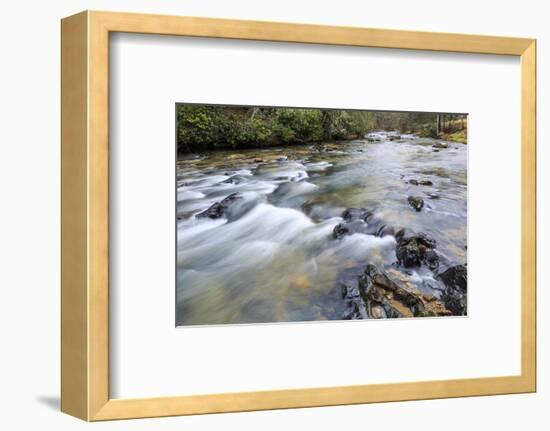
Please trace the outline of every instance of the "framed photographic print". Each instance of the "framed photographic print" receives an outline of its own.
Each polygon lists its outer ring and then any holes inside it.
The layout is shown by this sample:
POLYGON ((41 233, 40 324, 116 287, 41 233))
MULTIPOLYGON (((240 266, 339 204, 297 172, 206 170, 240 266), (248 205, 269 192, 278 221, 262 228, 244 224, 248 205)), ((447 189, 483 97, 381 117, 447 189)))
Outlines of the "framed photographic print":
POLYGON ((62 20, 62 411, 88 421, 207 413, 532 392, 536 390, 536 354, 535 41, 528 39, 87 11, 62 20))

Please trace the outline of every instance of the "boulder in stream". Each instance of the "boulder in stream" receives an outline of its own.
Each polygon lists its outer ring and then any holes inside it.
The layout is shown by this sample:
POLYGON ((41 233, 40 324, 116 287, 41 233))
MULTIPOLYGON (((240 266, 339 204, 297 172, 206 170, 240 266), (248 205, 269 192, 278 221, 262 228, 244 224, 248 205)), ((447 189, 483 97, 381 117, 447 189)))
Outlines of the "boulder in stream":
POLYGON ((410 317, 421 315, 425 309, 424 304, 419 293, 414 293, 404 288, 388 277, 386 273, 380 270, 374 265, 368 264, 364 272, 359 279, 359 289, 362 297, 367 307, 367 311, 372 318, 377 318, 386 317, 390 318, 403 317, 410 317))
POLYGON ((406 230, 401 230, 395 234, 397 242, 396 251, 396 256, 399 264, 405 267, 412 267, 425 265, 433 271, 437 269, 439 265, 439 256, 435 250, 436 246, 436 241, 423 233, 413 234, 406 230))
POLYGON ((356 220, 360 220, 367 221, 366 218, 367 219, 372 216, 372 212, 367 210, 364 208, 348 208, 342 213, 341 217, 347 222, 351 222, 356 220))
POLYGON ((342 214, 343 221, 336 226, 333 231, 333 236, 336 240, 346 235, 350 235, 356 233, 361 233, 381 237, 389 235, 394 235, 396 230, 393 226, 388 225, 371 211, 364 208, 347 208, 342 214))
POLYGON ((203 212, 196 214, 195 218, 205 218, 216 219, 224 217, 231 221, 239 217, 250 209, 255 204, 252 202, 246 202, 241 194, 237 193, 233 193, 228 196, 219 202, 216 202, 203 212))
POLYGON ((240 175, 234 175, 221 182, 227 184, 240 184, 247 181, 247 180, 244 176, 240 175))
POLYGON ((421 180, 411 179, 410 181, 409 179, 409 184, 416 185, 428 186, 432 186, 433 185, 432 181, 428 180, 421 180))
POLYGON ((350 235, 356 233, 361 233, 381 237, 389 235, 395 236, 396 231, 396 227, 387 224, 372 212, 364 208, 347 208, 341 215, 344 221, 335 226, 333 233, 333 238, 338 239, 346 235, 350 235))
POLYGON ((408 198, 408 202, 410 206, 416 210, 418 213, 423 208, 424 204, 424 202, 422 198, 417 196, 409 196, 408 198))
POLYGON ((459 290, 463 292, 467 292, 467 269, 465 265, 457 265, 447 269, 447 270, 442 273, 438 275, 448 288, 450 287, 456 290, 459 290))
POLYGON ((445 305, 453 314, 462 316, 467 314, 467 269, 465 265, 457 265, 447 269, 447 270, 437 276, 445 284, 446 288, 442 296, 445 305))
POLYGON ((349 228, 343 223, 339 223, 334 227, 333 232, 332 234, 334 239, 339 239, 348 234, 349 234, 349 228))

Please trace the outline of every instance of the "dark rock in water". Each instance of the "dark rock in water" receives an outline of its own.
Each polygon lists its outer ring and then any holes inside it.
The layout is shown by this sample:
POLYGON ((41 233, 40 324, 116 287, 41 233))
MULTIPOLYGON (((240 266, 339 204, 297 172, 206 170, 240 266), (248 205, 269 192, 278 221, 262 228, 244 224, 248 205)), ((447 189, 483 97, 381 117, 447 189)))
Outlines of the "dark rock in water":
POLYGON ((344 220, 344 221, 349 222, 357 220, 361 220, 366 221, 365 219, 371 216, 372 216, 372 212, 367 210, 364 208, 347 208, 341 215, 344 220))
POLYGON ((381 237, 389 235, 395 235, 396 230, 393 226, 385 224, 383 220, 375 216, 373 212, 365 209, 366 208, 348 208, 340 216, 345 220, 334 228, 333 235, 335 238, 339 238, 345 235, 350 235, 356 233, 361 233, 381 237))
POLYGON ((364 272, 359 279, 359 288, 361 295, 367 306, 367 310, 370 310, 371 318, 376 316, 393 318, 398 317, 410 317, 418 315, 424 311, 424 305, 419 295, 416 295, 403 288, 372 264, 368 264, 364 272), (380 307, 384 312, 380 312, 380 307))
POLYGON ((394 141, 402 139, 400 135, 391 135, 393 136, 389 136, 388 138, 390 141, 394 141))
POLYGON ((396 256, 399 264, 403 265, 405 267, 411 267, 425 265, 429 267, 432 271, 437 269, 439 265, 439 256, 435 251, 436 245, 436 241, 422 233, 415 234, 411 236, 407 235, 406 231, 399 231, 396 235, 396 239, 398 242, 396 248, 396 256))
POLYGON ((373 216, 369 216, 368 219, 364 232, 365 233, 369 235, 380 236, 381 231, 386 227, 386 224, 380 218, 373 216))
POLYGON ((356 233, 361 233, 381 237, 395 234, 395 229, 393 226, 387 225, 380 219, 375 216, 372 211, 367 210, 364 208, 348 208, 341 215, 344 221, 335 227, 333 234, 334 238, 339 238, 345 235, 350 235, 356 233))
POLYGON ((433 152, 440 152, 440 150, 438 149, 434 149, 433 152))
POLYGON ((221 201, 213 204, 207 209, 194 217, 199 218, 204 218, 217 219, 222 217, 226 217, 231 221, 248 211, 254 204, 251 202, 245 203, 243 197, 238 193, 232 193, 221 201))
POLYGON ((344 302, 345 308, 341 315, 343 319, 359 319, 372 318, 370 319, 409 317, 444 316, 451 316, 451 311, 445 307, 441 299, 432 295, 428 295, 417 289, 401 272, 391 269, 387 273, 374 265, 368 264, 362 273, 358 273, 354 270, 339 281, 340 296, 344 302))
POLYGON ((422 198, 417 196, 409 196, 408 198, 408 202, 410 206, 414 208, 417 212, 421 211, 422 207, 424 206, 424 202, 422 198))
POLYGON ((430 250, 425 251, 424 261, 425 265, 432 271, 436 271, 438 269, 439 265, 439 256, 435 250, 430 250))
POLYGON ((429 200, 430 199, 436 200, 441 198, 440 197, 438 194, 432 193, 428 193, 429 200))
POLYGON ((240 184, 247 181, 248 180, 244 177, 240 175, 234 175, 229 178, 223 181, 222 182, 222 183, 233 184, 240 184))
POLYGON ((416 234, 410 229, 408 228, 402 228, 398 230, 397 230, 394 236, 397 242, 401 242, 402 240, 410 238, 416 234))
POLYGON ((408 182, 413 185, 431 186, 433 185, 432 181, 428 180, 420 180, 412 179, 408 182))
POLYGON ((439 149, 446 149, 448 148, 448 144, 440 142, 439 142, 432 145, 432 148, 439 149))
POLYGON ((348 307, 344 312, 342 316, 342 320, 357 320, 361 318, 360 315, 359 309, 357 303, 353 302, 349 302, 348 307))
POLYGON ((467 315, 467 269, 465 265, 457 265, 449 268, 437 276, 442 280, 446 287, 446 288, 442 296, 445 306, 455 315, 467 315))
POLYGON ((467 269, 465 265, 457 265, 447 269, 447 270, 437 276, 443 281, 446 286, 463 292, 467 292, 467 269))
POLYGON ((357 277, 350 276, 341 281, 341 296, 344 301, 346 307, 342 315, 342 319, 347 320, 355 320, 368 318, 367 311, 359 290, 357 277))
POLYGON ((442 299, 446 308, 451 311, 452 314, 456 316, 463 316, 467 315, 467 296, 456 291, 451 290, 446 292, 442 295, 442 299))
POLYGON ((209 208, 195 216, 197 218, 209 218, 214 219, 221 218, 224 214, 226 208, 219 202, 215 202, 217 203, 212 204, 209 208))
POLYGON ((289 177, 287 176, 280 176, 273 179, 276 181, 288 181, 289 179, 289 177))
POLYGON ((339 239, 346 235, 350 232, 348 227, 344 224, 342 223, 338 223, 333 230, 333 238, 338 239, 339 239))
POLYGON ((396 229, 393 226, 383 225, 377 230, 376 236, 380 237, 384 237, 388 235, 395 236, 396 229))

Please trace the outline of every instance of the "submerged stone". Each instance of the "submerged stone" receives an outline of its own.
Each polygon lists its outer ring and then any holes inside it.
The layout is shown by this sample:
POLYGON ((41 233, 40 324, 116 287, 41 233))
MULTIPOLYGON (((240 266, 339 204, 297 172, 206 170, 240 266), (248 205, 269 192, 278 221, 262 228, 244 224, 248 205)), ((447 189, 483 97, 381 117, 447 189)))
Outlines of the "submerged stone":
POLYGON ((408 198, 408 202, 410 206, 416 210, 418 213, 423 208, 424 204, 424 202, 422 198, 417 196, 409 196, 408 198))
POLYGON ((222 182, 222 183, 231 184, 240 184, 247 181, 248 180, 244 177, 240 175, 234 175, 229 178, 223 181, 222 182))
POLYGON ((243 197, 238 193, 232 193, 221 201, 213 204, 207 209, 194 217, 199 218, 204 218, 217 219, 223 217, 227 217, 230 221, 239 217, 250 209, 255 204, 252 202, 245 202, 243 197))
POLYGON ((334 239, 339 239, 346 235, 350 232, 348 227, 343 223, 338 223, 340 224, 336 225, 334 229, 332 234, 334 239))
POLYGON ((408 182, 413 185, 431 186, 433 185, 432 181, 428 180, 420 180, 412 179, 408 182))

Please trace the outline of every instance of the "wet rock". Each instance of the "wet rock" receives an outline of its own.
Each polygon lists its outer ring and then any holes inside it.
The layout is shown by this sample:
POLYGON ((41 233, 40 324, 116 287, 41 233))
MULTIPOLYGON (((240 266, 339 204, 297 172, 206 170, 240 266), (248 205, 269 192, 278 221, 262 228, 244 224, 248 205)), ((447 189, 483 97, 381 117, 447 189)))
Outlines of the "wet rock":
POLYGON ((425 265, 433 271, 437 269, 439 265, 439 257, 435 250, 436 246, 436 241, 425 234, 421 233, 410 235, 405 230, 397 232, 396 237, 397 242, 396 251, 396 256, 399 264, 405 267, 412 267, 425 265))
POLYGON ((386 225, 382 225, 378 230, 376 234, 376 236, 380 237, 384 237, 388 235, 395 236, 396 230, 396 228, 392 226, 386 225))
POLYGON ((428 186, 432 186, 433 185, 432 181, 428 180, 421 180, 411 179, 409 182, 409 184, 416 185, 428 186))
POLYGON ((372 212, 367 210, 364 208, 348 208, 342 213, 341 217, 347 222, 351 222, 356 220, 360 220, 367 221, 368 217, 372 216, 372 212))
POLYGON ((371 318, 376 319, 387 318, 387 316, 384 309, 381 305, 373 304, 370 308, 370 310, 371 318))
POLYGON ((342 316, 342 320, 357 320, 361 318, 360 315, 359 309, 357 303, 353 302, 349 302, 348 307, 344 312, 342 316))
POLYGON ((417 196, 409 196, 408 198, 408 202, 410 206, 416 210, 417 212, 421 211, 422 207, 424 206, 424 202, 422 198, 417 196))
POLYGON ((439 142, 432 145, 432 148, 439 149, 446 149, 448 148, 448 144, 441 142, 439 142))
POLYGON ((372 211, 367 210, 364 208, 348 208, 340 216, 345 220, 334 228, 333 235, 336 238, 340 238, 345 235, 350 235, 356 233, 361 233, 381 237, 388 235, 394 235, 396 230, 393 226, 385 224, 383 220, 375 216, 372 211))
POLYGON ((446 286, 463 292, 467 292, 467 269, 465 265, 457 265, 447 269, 447 270, 437 276, 443 281, 446 286))
POLYGON ((244 177, 240 175, 234 175, 229 178, 223 181, 222 182, 222 183, 231 184, 240 184, 247 181, 248 180, 244 177))
POLYGON ((446 307, 451 311, 453 315, 458 315, 462 316, 467 314, 467 269, 465 265, 457 265, 449 268, 438 276, 443 282, 445 284, 446 288, 442 296, 442 299, 446 307))
POLYGON ((358 280, 356 276, 350 276, 341 281, 341 295, 346 307, 342 315, 342 319, 347 320, 351 320, 364 319, 368 318, 365 304, 361 296, 358 285, 358 280))
POLYGON ((439 256, 435 250, 427 250, 425 253, 424 258, 424 262, 423 262, 430 270, 435 271, 438 269, 439 265, 439 256))
POLYGON ((340 224, 336 225, 334 229, 332 234, 334 239, 339 239, 346 235, 350 233, 350 231, 348 227, 343 223, 338 223, 340 224))
POLYGON ((231 221, 239 217, 250 209, 255 204, 252 202, 246 202, 242 196, 238 193, 232 193, 221 201, 213 204, 207 209, 194 217, 199 218, 204 218, 217 219, 222 217, 226 217, 231 221))
POLYGON ((415 235, 414 231, 408 228, 402 228, 398 230, 397 230, 394 236, 396 240, 398 243, 405 239, 411 238, 415 235))
POLYGON ((377 267, 369 263, 364 272, 359 279, 359 289, 362 297, 366 304, 370 317, 383 316, 391 318, 400 317, 410 317, 415 316, 424 311, 424 305, 420 296, 405 289, 387 276, 383 271, 379 271, 377 267), (383 308, 384 314, 379 310, 383 308))
POLYGON ((334 238, 340 238, 345 235, 350 235, 356 233, 361 233, 381 237, 389 235, 395 236, 397 230, 395 227, 387 224, 381 219, 375 216, 373 212, 363 208, 347 208, 340 216, 345 220, 335 227, 333 233, 334 238))
POLYGON ((451 311, 452 315, 459 316, 463 316, 467 315, 467 296, 456 291, 450 290, 452 291, 447 291, 443 294, 442 299, 445 305, 445 307, 451 311))

